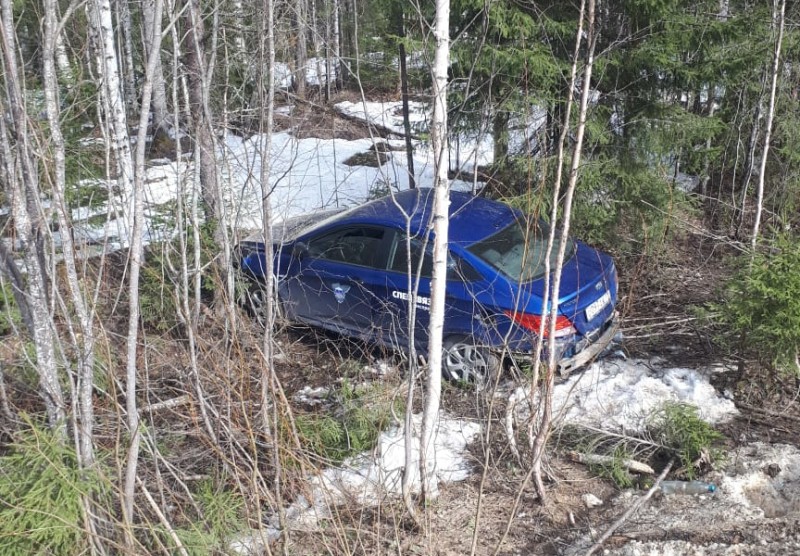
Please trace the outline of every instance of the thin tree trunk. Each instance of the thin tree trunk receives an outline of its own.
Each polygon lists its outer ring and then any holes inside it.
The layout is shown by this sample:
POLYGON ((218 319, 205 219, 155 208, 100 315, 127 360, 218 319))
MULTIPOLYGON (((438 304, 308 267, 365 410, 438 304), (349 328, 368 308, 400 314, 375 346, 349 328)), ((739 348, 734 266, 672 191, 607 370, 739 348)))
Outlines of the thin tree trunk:
POLYGON ((116 167, 116 179, 125 201, 123 212, 127 233, 130 238, 134 209, 133 195, 134 181, 133 161, 126 112, 126 107, 120 79, 120 66, 115 48, 115 35, 110 4, 109 0, 91 0, 87 5, 87 15, 89 22, 90 40, 93 50, 100 93, 102 112, 109 127, 108 134, 116 167))
POLYGON ((74 81, 74 77, 68 53, 66 43, 64 39, 63 32, 59 31, 56 41, 56 65, 59 77, 61 78, 62 82, 72 85, 74 81))
MULTIPOLYGON (((136 396, 137 382, 137 358, 139 313, 139 278, 142 260, 143 200, 143 173, 135 174, 127 123, 125 104, 119 78, 120 66, 114 46, 114 31, 109 0, 92 0, 88 6, 91 35, 97 64, 97 77, 101 82, 102 105, 110 128, 111 147, 116 161, 120 189, 126 197, 126 222, 130 239, 128 299, 129 311, 126 347, 126 407, 128 431, 131 437, 122 495, 123 520, 126 526, 126 541, 129 547, 133 547, 135 542, 132 529, 135 480, 140 442, 139 419, 136 396)), ((143 165, 143 149, 146 126, 139 129, 139 144, 143 165)), ((148 106, 142 106, 143 112, 149 109, 149 93, 143 97, 148 106)))
POLYGON ((508 158, 509 148, 509 138, 508 134, 509 112, 497 108, 492 121, 492 130, 494 142, 494 165, 499 166, 505 166, 508 158))
POLYGON ((28 271, 27 298, 32 323, 37 372, 39 376, 40 394, 44 401, 49 425, 63 437, 66 415, 64 398, 58 375, 54 335, 54 324, 49 308, 49 278, 44 241, 47 230, 41 210, 39 182, 31 141, 31 136, 20 81, 22 77, 17 66, 17 49, 12 5, 10 0, 2 0, 0 11, 0 48, 3 67, 5 91, 4 115, 0 120, 0 149, 4 175, 8 177, 14 225, 28 271))
POLYGON ((398 35, 398 48, 401 92, 406 151, 406 155, 408 170, 409 188, 413 190, 416 186, 410 118, 409 103, 409 91, 405 41, 406 36, 404 10, 401 4, 395 8, 395 24, 398 35))
POLYGON ((587 12, 587 37, 588 47, 587 60, 583 74, 579 118, 575 144, 567 189, 563 206, 563 220, 556 263, 553 272, 553 281, 550 298, 550 314, 548 322, 548 361, 544 383, 540 399, 541 417, 533 448, 533 478, 541 502, 546 503, 546 494, 542 473, 542 463, 547 440, 550 434, 552 422, 552 398, 557 362, 558 351, 556 341, 556 323, 558 314, 561 278, 570 226, 573 196, 576 189, 587 115, 596 40, 595 25, 595 0, 589 0, 587 12))
POLYGON ((184 16, 188 46, 186 50, 185 60, 188 77, 188 89, 192 122, 196 143, 195 147, 199 152, 199 168, 204 208, 207 218, 214 219, 218 218, 216 167, 212 129, 212 122, 206 110, 206 92, 209 86, 208 80, 205 74, 205 56, 203 44, 205 32, 199 0, 187 0, 184 16))
POLYGON ((343 87, 343 80, 346 69, 341 54, 341 36, 340 25, 341 11, 340 4, 341 0, 333 0, 333 35, 332 39, 333 51, 333 57, 336 66, 335 73, 336 90, 341 90, 343 87))
POLYGON ((45 0, 43 24, 43 79, 45 103, 53 154, 53 180, 51 190, 61 233, 61 245, 72 307, 79 321, 81 345, 75 345, 78 356, 77 384, 78 398, 78 408, 76 437, 80 466, 89 468, 94 462, 93 437, 94 417, 92 396, 94 381, 95 340, 93 311, 89 308, 79 281, 73 244, 71 215, 66 200, 66 165, 65 144, 59 120, 60 108, 56 70, 56 61, 59 33, 57 15, 58 6, 55 0, 45 0))
POLYGON ((780 70, 780 61, 784 28, 786 0, 777 0, 773 1, 773 25, 777 26, 777 36, 775 44, 771 80, 770 95, 765 132, 764 143, 760 165, 757 194, 755 221, 753 227, 751 239, 751 249, 755 251, 759 235, 762 215, 765 184, 765 178, 768 155, 770 147, 775 108, 778 75, 780 70))
MULTIPOLYGON (((224 288, 215 290, 215 306, 224 311, 228 323, 234 320, 234 281, 231 271, 231 249, 220 182, 217 172, 216 148, 214 134, 214 119, 210 101, 210 92, 218 32, 218 19, 215 12, 211 36, 210 55, 211 59, 207 64, 204 39, 207 40, 199 0, 187 0, 184 18, 188 43, 185 59, 188 77, 188 93, 192 127, 195 133, 195 154, 194 159, 199 172, 205 222, 212 225, 215 244, 219 247, 221 257, 214 265, 214 269, 224 288)), ((195 277, 196 294, 199 301, 201 272, 196 272, 195 277)), ((200 244, 196 241, 196 251, 199 255, 200 244)))
MULTIPOLYGON (((260 125, 261 131, 260 151, 261 166, 260 177, 262 220, 262 230, 265 248, 265 327, 262 346, 263 356, 261 367, 261 417, 265 436, 272 439, 273 488, 278 511, 279 523, 283 531, 288 532, 282 494, 283 490, 283 470, 281 452, 279 413, 283 400, 279 379, 275 371, 275 360, 274 356, 277 291, 273 256, 271 194, 270 186, 272 137, 274 125, 275 87, 275 72, 276 62, 274 29, 275 25, 273 0, 266 0, 261 29, 264 40, 260 45, 261 60, 259 66, 261 73, 259 80, 259 94, 261 101, 260 125)), ((284 539, 284 553, 288 544, 288 539, 284 539)))
POLYGON ((332 6, 330 0, 325 0, 325 12, 324 16, 325 22, 325 35, 324 39, 325 57, 325 83, 324 88, 325 94, 324 98, 326 103, 330 102, 332 91, 334 61, 332 57, 333 24, 331 20, 332 16, 332 6))
POLYGON ((306 40, 307 34, 306 0, 295 0, 294 6, 295 14, 296 36, 297 41, 295 51, 295 73, 294 84, 295 94, 301 99, 306 99, 306 80, 307 50, 306 40))
MULTIPOLYGON (((170 131, 167 124, 169 111, 167 104, 166 85, 164 79, 160 53, 157 53, 153 78, 152 93, 152 131, 154 136, 159 133, 166 133, 170 131)), ((162 27, 161 22, 156 19, 156 0, 143 0, 142 5, 142 14, 144 37, 146 41, 152 41, 157 30, 159 36, 157 40, 161 43, 160 32, 162 27)), ((152 51, 153 44, 145 44, 146 51, 152 51)))
MULTIPOLYGON (((565 160, 565 151, 566 139, 570 131, 571 114, 574 103, 574 92, 577 79, 578 64, 584 31, 584 24, 586 9, 586 0, 582 0, 580 7, 578 23, 569 82, 566 93, 566 101, 563 112, 563 121, 559 124, 554 122, 552 127, 560 126, 560 132, 556 140, 556 172, 552 197, 553 201, 550 218, 551 224, 548 239, 547 249, 544 259, 544 297, 542 306, 547 307, 550 301, 550 283, 552 272, 550 262, 552 250, 555 243, 556 223, 558 219, 560 192, 565 160)), ((531 386, 530 391, 532 397, 539 384, 539 377, 545 338, 546 319, 541 319, 533 359, 533 369, 530 382, 531 386)), ((533 430, 535 419, 531 418, 528 434, 531 448, 535 441, 533 430)), ((534 405, 532 399, 529 404, 534 405)))
MULTIPOLYGON (((31 311, 25 293, 25 282, 23 276, 7 246, 4 242, 0 242, 0 273, 5 274, 9 278, 13 297, 20 314, 21 319, 28 333, 33 337, 34 331, 34 326, 31 315, 31 311)), ((6 168, 3 164, 0 168, 0 179, 5 184, 11 183, 12 176, 6 175, 6 168)))
POLYGON ((438 498, 438 481, 435 473, 436 461, 434 443, 438 422, 441 392, 443 332, 446 286, 449 219, 449 187, 448 178, 449 162, 447 109, 448 73, 450 51, 449 28, 450 0, 436 0, 435 7, 436 12, 434 29, 435 49, 433 72, 433 100, 434 104, 431 127, 431 141, 435 164, 433 219, 433 271, 432 275, 428 359, 429 366, 426 379, 426 395, 423 417, 420 456, 423 496, 426 501, 438 498))
POLYGON ((135 73, 136 69, 134 59, 133 36, 133 26, 129 2, 128 0, 116 0, 115 5, 121 33, 120 39, 122 44, 123 61, 122 68, 124 97, 127 105, 130 109, 136 106, 137 98, 137 94, 135 82, 135 73))

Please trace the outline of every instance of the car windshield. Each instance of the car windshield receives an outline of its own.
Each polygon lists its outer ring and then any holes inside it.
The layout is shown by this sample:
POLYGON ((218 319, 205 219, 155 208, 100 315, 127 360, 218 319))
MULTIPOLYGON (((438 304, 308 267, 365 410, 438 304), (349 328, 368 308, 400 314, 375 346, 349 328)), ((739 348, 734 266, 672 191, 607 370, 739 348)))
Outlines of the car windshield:
MULTIPOLYGON (((528 219, 520 218, 493 235, 471 246, 468 250, 482 259, 500 272, 516 281, 527 282, 543 276, 545 269, 545 259, 549 230, 548 226, 533 218, 528 219)), ((560 243, 557 235, 550 259, 551 268, 555 265, 560 243)), ((565 262, 573 255, 575 250, 574 241, 568 240, 565 255, 565 262)))

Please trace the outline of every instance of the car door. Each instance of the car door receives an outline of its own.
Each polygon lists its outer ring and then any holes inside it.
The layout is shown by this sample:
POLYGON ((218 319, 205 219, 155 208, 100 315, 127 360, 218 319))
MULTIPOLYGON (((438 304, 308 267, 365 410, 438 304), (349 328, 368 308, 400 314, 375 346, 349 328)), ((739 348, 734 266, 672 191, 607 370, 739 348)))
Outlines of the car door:
POLYGON ((376 226, 340 226, 303 239, 305 246, 297 261, 296 267, 284 284, 284 303, 290 304, 289 313, 296 319, 350 335, 368 338, 373 334, 373 320, 377 304, 376 289, 384 285, 386 257, 385 241, 390 235, 386 229, 376 226))
MULTIPOLYGON (((382 330, 392 332, 397 344, 405 347, 408 343, 408 330, 411 292, 416 288, 416 295, 413 300, 414 314, 414 335, 418 348, 423 349, 427 344, 430 319, 430 299, 432 268, 431 241, 425 242, 417 238, 411 238, 410 243, 404 234, 398 232, 390 248, 386 281, 387 287, 385 309, 378 317, 382 330), (408 270, 410 252, 411 278, 408 270)), ((466 262, 450 254, 448 258, 448 269, 445 306, 444 335, 471 335, 475 332, 476 318, 480 314, 472 287, 480 282, 483 278, 466 262)))

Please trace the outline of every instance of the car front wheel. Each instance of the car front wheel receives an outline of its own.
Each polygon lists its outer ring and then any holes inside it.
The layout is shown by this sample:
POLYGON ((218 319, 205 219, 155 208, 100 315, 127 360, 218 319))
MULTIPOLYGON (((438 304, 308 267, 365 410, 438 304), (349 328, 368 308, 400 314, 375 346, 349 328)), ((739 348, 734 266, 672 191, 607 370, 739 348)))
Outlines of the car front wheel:
POLYGON ((479 385, 491 384, 497 376, 500 370, 500 362, 497 356, 484 346, 477 345, 473 338, 461 336, 450 336, 443 341, 443 348, 442 369, 444 376, 453 380, 459 380, 473 382, 479 385))
MULTIPOLYGON (((249 316, 256 320, 259 325, 266 326, 267 322, 267 308, 266 297, 267 293, 264 284, 260 283, 254 283, 243 293, 239 299, 239 304, 245 309, 249 316)), ((275 312, 275 317, 279 322, 285 315, 286 308, 280 299, 276 299, 273 304, 275 312)))

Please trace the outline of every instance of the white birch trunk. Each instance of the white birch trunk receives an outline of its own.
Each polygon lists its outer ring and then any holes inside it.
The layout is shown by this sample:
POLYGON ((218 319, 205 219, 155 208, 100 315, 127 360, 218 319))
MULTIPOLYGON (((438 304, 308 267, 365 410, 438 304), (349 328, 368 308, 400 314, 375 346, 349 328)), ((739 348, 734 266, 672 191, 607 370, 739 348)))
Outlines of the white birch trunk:
POLYGON ((433 251, 433 276, 431 286, 431 295, 428 362, 429 366, 426 379, 426 396, 423 416, 420 459, 423 493, 425 500, 435 499, 438 495, 438 483, 436 475, 436 458, 434 443, 438 422, 441 392, 443 331, 447 267, 449 214, 449 185, 448 181, 449 157, 447 134, 447 73, 449 65, 449 20, 450 0, 436 0, 435 7, 436 12, 434 29, 435 49, 433 72, 433 84, 434 104, 431 128, 431 139, 435 164, 433 220, 432 225, 434 234, 433 251))
POLYGON ((65 41, 63 35, 63 33, 59 32, 56 39, 56 66, 61 80, 70 85, 74 82, 74 77, 65 41))
MULTIPOLYGON (((124 215, 125 224, 129 239, 129 313, 126 346, 126 402, 127 424, 131 440, 129 448, 122 497, 123 519, 126 525, 127 541, 129 547, 133 546, 133 498, 140 439, 138 407, 136 398, 137 380, 137 358, 139 315, 139 277, 142 264, 143 194, 143 172, 135 175, 125 104, 120 79, 120 65, 116 52, 111 6, 109 0, 91 0, 87 7, 91 37, 95 53, 98 78, 101 82, 101 102, 109 127, 108 134, 116 163, 117 181, 125 200, 124 215)), ((139 129, 140 151, 144 144, 145 125, 139 129)), ((143 113, 150 107, 142 105, 143 113)))
POLYGON ((120 78, 120 66, 115 48, 115 40, 111 8, 109 0, 91 0, 87 5, 87 15, 90 27, 90 38, 94 51, 97 77, 100 81, 101 105, 109 128, 108 135, 116 166, 116 179, 124 200, 124 220, 127 234, 132 242, 131 232, 135 210, 134 203, 134 172, 130 139, 127 122, 126 108, 120 78))
POLYGON ((72 236, 69 232, 72 228, 71 215, 66 200, 66 165, 65 144, 60 125, 60 108, 56 71, 59 39, 57 13, 58 7, 55 0, 45 0, 43 6, 44 11, 43 28, 43 79, 46 109, 53 154, 53 173, 52 194, 55 211, 61 232, 61 245, 71 303, 77 317, 80 329, 80 345, 74 345, 78 356, 77 381, 77 410, 75 435, 80 465, 87 468, 94 463, 93 437, 94 418, 92 394, 94 383, 94 353, 95 337, 93 327, 94 314, 89 307, 79 280, 72 236))
POLYGON ((7 178, 17 239, 23 252, 28 275, 26 298, 32 323, 37 372, 39 376, 40 395, 44 400, 49 425, 63 435, 66 415, 64 398, 57 371, 57 360, 55 350, 54 325, 48 302, 48 277, 44 237, 47 232, 40 201, 39 181, 31 143, 31 131, 27 126, 27 117, 20 81, 22 77, 17 66, 16 34, 11 0, 2 0, 0 11, 3 27, 0 48, 9 108, 0 120, 1 162, 4 166, 4 174, 7 178), (10 141, 13 137, 13 148, 10 141))
POLYGON ((333 59, 336 65, 335 72, 335 81, 337 90, 341 90, 345 68, 341 58, 341 42, 340 21, 341 13, 340 0, 333 0, 333 18, 332 16, 333 30, 332 44, 333 50, 333 59))
POLYGON ((775 108, 778 75, 780 70, 780 61, 784 29, 786 0, 773 0, 773 25, 777 26, 777 37, 775 43, 771 80, 770 97, 765 132, 764 143, 760 165, 758 181, 756 208, 756 215, 751 238, 751 249, 755 251, 759 235, 763 206, 766 167, 771 140, 775 108))

